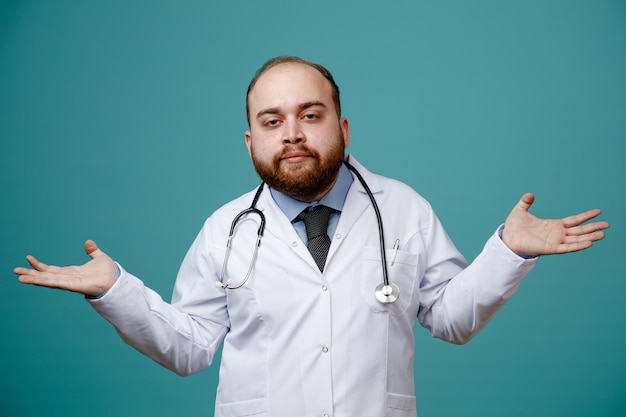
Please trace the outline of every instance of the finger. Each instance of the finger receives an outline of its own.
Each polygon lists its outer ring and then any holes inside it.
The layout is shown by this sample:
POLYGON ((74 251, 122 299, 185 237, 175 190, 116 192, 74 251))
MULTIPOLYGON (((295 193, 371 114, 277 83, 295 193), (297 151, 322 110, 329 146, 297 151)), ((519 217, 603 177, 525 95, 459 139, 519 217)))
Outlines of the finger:
POLYGON ((601 231, 609 228, 608 222, 596 222, 569 228, 566 231, 568 235, 578 236, 592 233, 597 231, 601 231))
POLYGON ((22 283, 46 287, 64 289, 74 291, 77 277, 80 275, 77 267, 72 266, 68 267, 47 267, 46 270, 41 270, 22 268, 16 268, 16 273, 19 273, 18 281, 22 283))
POLYGON ((534 201, 534 195, 531 193, 525 193, 520 199, 516 206, 516 208, 518 208, 524 211, 528 211, 534 201))
POLYGON ((563 218, 562 220, 565 227, 570 227, 577 226, 596 217, 601 214, 601 210, 597 209, 593 209, 585 212, 563 218))
POLYGON ((13 273, 17 275, 25 275, 38 271, 34 271, 31 269, 23 267, 16 267, 15 269, 14 267, 13 273))
POLYGON ((31 267, 37 271, 46 272, 55 272, 59 271, 60 268, 58 266, 54 266, 48 265, 40 261, 33 256, 29 254, 26 258, 31 267))
POLYGON ((584 241, 594 242, 602 239, 605 237, 605 233, 601 231, 597 231, 582 235, 575 235, 567 236, 563 239, 563 243, 569 244, 572 243, 586 242, 584 241))
POLYGON ((65 280, 61 277, 55 274, 45 273, 38 273, 34 274, 27 274, 18 276, 18 281, 22 283, 45 287, 53 288, 66 289, 70 289, 67 284, 65 280))
POLYGON ((559 246, 556 252, 557 254, 561 254, 580 251, 584 250, 592 246, 592 242, 586 239, 585 241, 563 244, 559 246))

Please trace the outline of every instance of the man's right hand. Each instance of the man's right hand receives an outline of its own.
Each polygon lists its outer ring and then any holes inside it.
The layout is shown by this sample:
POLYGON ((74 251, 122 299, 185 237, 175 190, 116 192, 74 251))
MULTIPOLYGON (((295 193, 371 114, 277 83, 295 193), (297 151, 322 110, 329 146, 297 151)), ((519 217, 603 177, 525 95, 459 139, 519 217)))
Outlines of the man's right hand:
POLYGON ((98 296, 109 290, 115 282, 117 266, 111 258, 99 249, 95 241, 89 240, 84 243, 85 252, 93 259, 80 266, 70 266, 62 267, 44 264, 31 255, 25 257, 32 268, 16 267, 14 271, 21 283, 66 290, 83 294, 87 296, 98 296))

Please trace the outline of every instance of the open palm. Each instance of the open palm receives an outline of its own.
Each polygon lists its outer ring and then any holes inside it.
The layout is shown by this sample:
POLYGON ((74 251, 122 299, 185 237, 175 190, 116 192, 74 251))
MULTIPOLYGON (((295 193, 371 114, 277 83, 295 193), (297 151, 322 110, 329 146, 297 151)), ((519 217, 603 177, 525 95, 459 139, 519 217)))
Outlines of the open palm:
POLYGON ((558 254, 579 251, 590 247, 596 241, 605 237, 603 230, 610 226, 606 221, 582 224, 596 217, 602 212, 598 208, 560 219, 540 219, 528 212, 534 201, 534 194, 528 193, 523 195, 506 220, 502 236, 504 243, 514 252, 521 256, 532 256, 558 254))
POLYGON ((33 256, 27 256, 27 260, 32 268, 16 267, 13 272, 19 276, 19 281, 26 284, 62 289, 80 293, 90 296, 96 296, 104 293, 115 283, 116 265, 110 257, 100 250, 94 241, 89 240, 84 244, 85 252, 93 259, 80 266, 69 266, 63 267, 48 265, 38 260, 33 256))

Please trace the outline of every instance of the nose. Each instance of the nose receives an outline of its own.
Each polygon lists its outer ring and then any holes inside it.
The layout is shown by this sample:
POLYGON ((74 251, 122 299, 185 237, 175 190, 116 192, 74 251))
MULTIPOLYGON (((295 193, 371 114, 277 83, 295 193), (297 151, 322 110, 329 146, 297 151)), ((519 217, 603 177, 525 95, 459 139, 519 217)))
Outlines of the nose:
POLYGON ((294 122, 285 122, 284 126, 283 137, 283 144, 295 144, 300 143, 305 141, 305 137, 298 124, 294 122))

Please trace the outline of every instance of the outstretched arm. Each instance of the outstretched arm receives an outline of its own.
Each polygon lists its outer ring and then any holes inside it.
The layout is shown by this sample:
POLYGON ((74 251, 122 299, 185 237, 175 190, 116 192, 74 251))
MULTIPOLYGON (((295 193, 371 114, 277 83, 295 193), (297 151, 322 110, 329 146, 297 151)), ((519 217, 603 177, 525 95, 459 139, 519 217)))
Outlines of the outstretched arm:
POLYGON ((534 201, 534 194, 528 193, 523 196, 507 217, 502 235, 502 240, 512 251, 521 256, 533 256, 568 253, 583 250, 592 246, 593 242, 603 239, 605 235, 603 230, 608 228, 609 224, 604 221, 582 224, 600 215, 601 211, 597 209, 559 219, 540 219, 528 212, 534 201))
POLYGON ((19 281, 26 284, 55 288, 76 292, 89 296, 97 296, 109 290, 115 282, 116 266, 112 259, 98 248, 97 244, 93 240, 89 240, 84 243, 85 252, 93 259, 80 266, 70 266, 62 267, 45 264, 29 254, 26 259, 32 268, 16 267, 13 272, 19 276, 19 281))

